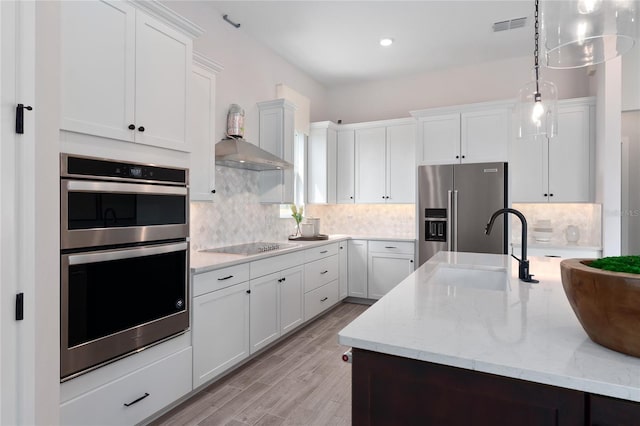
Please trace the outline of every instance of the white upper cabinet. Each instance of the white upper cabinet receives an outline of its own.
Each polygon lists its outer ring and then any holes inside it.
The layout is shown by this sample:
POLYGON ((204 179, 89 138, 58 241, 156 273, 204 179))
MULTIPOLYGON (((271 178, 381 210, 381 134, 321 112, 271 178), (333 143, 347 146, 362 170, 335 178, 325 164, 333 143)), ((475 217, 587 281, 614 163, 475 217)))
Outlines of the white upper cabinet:
POLYGON ((190 197, 191 201, 212 201, 215 191, 215 143, 217 142, 215 132, 215 101, 216 73, 222 70, 221 66, 203 56, 194 52, 194 60, 191 77, 192 79, 190 101, 187 107, 189 122, 187 130, 187 136, 192 148, 189 175, 190 197))
POLYGON ((355 129, 355 202, 360 203, 413 203, 415 199, 415 122, 405 123, 389 123, 381 127, 367 127, 355 129))
POLYGON ((487 103, 414 111, 410 112, 418 121, 418 164, 448 164, 508 161, 508 144, 510 136, 510 106, 503 102, 487 103))
POLYGON ((386 203, 386 127, 374 127, 374 128, 356 129, 355 134, 355 197, 357 203, 386 203))
POLYGON ((386 177, 387 199, 387 203, 413 203, 415 200, 415 191, 416 171, 415 156, 416 126, 414 122, 410 124, 390 126, 387 127, 387 172, 386 177))
POLYGON ((307 203, 313 204, 336 203, 337 155, 337 136, 336 125, 331 122, 311 123, 307 152, 307 203))
MULTIPOLYGON (((171 26, 132 6, 137 3, 109 2, 101 1, 61 2, 61 129, 75 132, 189 152, 190 148, 187 136, 187 114, 188 92, 191 79, 192 39, 198 32, 189 34, 176 29, 186 21, 176 15, 169 16, 166 8, 162 8, 165 20, 180 22, 178 26, 171 26)), ((147 7, 152 9, 156 7, 151 3, 147 7)), ((189 29, 195 28, 189 23, 189 29)))
POLYGON ((338 130, 337 135, 337 154, 336 165, 337 163, 336 199, 337 203, 355 203, 355 130, 338 130))
POLYGON ((594 106, 593 98, 581 98, 572 100, 560 101, 558 107, 558 134, 555 138, 512 139, 510 153, 510 167, 512 179, 512 202, 591 202, 593 198, 593 165, 594 133, 592 129, 594 106))
MULTIPOLYGON (((281 99, 258 103, 259 113, 259 143, 261 148, 290 163, 294 163, 295 121, 294 117, 296 106, 288 100, 281 99)), ((294 203, 294 169, 286 170, 262 171, 260 177, 261 203, 294 203)))

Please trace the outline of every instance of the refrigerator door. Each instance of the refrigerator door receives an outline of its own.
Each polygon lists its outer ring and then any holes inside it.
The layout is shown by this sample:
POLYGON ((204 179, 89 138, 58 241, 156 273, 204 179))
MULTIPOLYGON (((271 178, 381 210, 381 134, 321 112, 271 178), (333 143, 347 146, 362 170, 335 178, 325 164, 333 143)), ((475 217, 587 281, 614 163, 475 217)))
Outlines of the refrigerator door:
POLYGON ((507 192, 507 163, 480 163, 478 164, 460 164, 454 166, 454 210, 457 214, 454 229, 454 246, 457 252, 472 252, 506 254, 507 250, 506 236, 507 232, 504 214, 497 218, 490 235, 485 235, 485 226, 494 212, 507 206, 506 196, 507 192))
POLYGON ((438 252, 452 249, 448 246, 451 242, 450 233, 452 229, 450 218, 452 210, 449 194, 453 195, 453 165, 426 165, 418 167, 418 203, 416 216, 418 223, 418 256, 420 265, 438 252))

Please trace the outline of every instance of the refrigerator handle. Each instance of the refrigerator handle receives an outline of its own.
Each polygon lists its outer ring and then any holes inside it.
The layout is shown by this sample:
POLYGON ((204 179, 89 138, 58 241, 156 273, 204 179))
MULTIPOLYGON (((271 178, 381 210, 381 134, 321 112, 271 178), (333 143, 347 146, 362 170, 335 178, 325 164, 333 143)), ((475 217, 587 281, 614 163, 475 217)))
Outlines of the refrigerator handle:
POLYGON ((452 210, 453 208, 453 200, 452 191, 448 189, 447 194, 447 215, 446 219, 447 219, 446 231, 447 251, 453 251, 452 241, 453 233, 453 225, 454 227, 452 210))
POLYGON ((458 233, 458 191, 454 189, 453 194, 453 215, 452 213, 454 227, 453 232, 453 239, 452 241, 453 251, 458 251, 457 237, 458 233))

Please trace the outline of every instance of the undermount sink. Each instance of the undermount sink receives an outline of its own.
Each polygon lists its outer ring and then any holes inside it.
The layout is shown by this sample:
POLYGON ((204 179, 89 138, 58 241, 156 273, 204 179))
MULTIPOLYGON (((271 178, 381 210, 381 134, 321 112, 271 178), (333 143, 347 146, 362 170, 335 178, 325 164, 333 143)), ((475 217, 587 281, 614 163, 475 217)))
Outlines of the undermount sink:
POLYGON ((506 269, 501 268, 453 267, 449 267, 440 265, 435 271, 430 280, 439 285, 489 290, 500 291, 505 291, 508 287, 510 277, 506 269))
POLYGON ((267 252, 289 249, 298 246, 298 244, 292 243, 262 242, 254 242, 252 243, 242 244, 222 247, 199 250, 202 252, 217 253, 242 255, 246 256, 259 254, 267 252))

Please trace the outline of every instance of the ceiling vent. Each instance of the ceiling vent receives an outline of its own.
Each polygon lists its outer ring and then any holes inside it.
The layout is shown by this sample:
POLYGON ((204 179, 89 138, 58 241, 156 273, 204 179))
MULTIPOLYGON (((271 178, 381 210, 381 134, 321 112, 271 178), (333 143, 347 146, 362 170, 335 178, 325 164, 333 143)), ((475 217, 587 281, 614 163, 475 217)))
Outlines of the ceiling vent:
POLYGON ((525 17, 502 21, 493 23, 493 31, 496 32, 508 30, 525 27, 527 18, 525 17))

